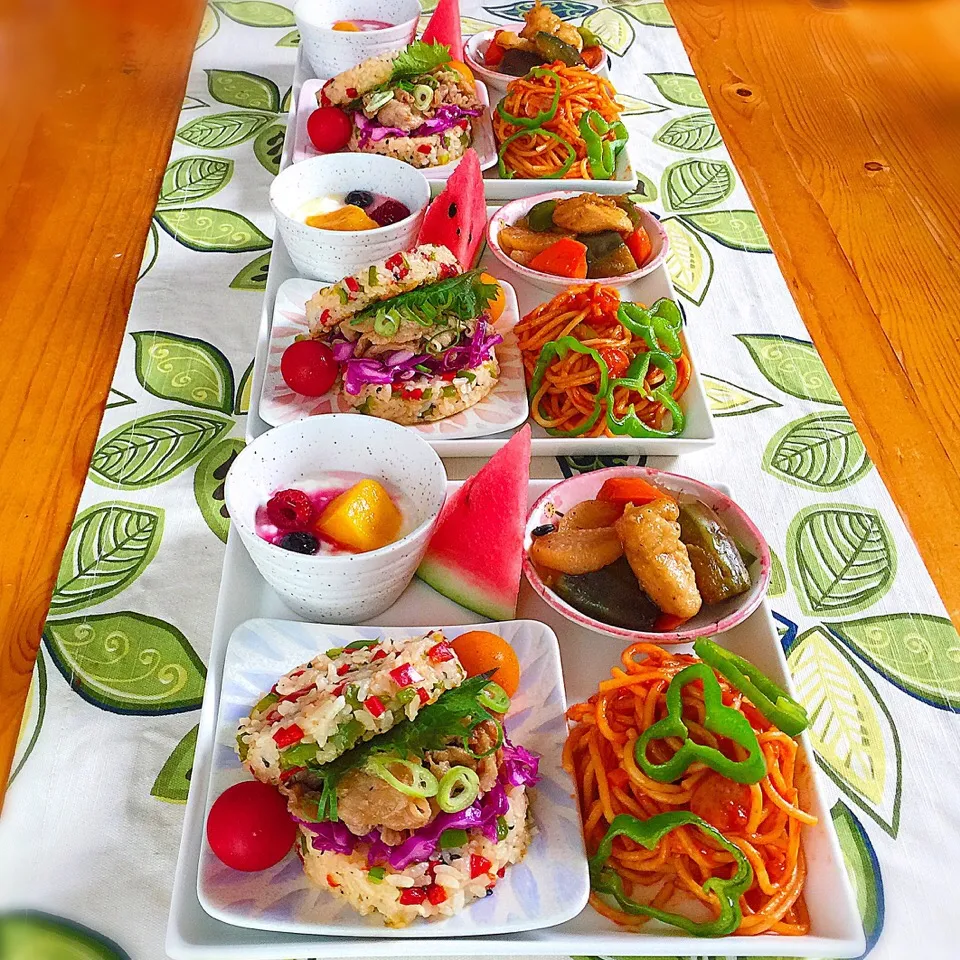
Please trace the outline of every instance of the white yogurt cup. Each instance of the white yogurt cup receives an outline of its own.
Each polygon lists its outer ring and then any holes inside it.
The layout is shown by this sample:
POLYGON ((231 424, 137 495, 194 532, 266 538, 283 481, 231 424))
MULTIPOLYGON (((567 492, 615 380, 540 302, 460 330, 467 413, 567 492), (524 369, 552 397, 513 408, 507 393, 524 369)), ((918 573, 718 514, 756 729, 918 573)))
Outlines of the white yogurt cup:
POLYGON ((430 197, 430 186, 422 172, 399 160, 374 154, 336 153, 312 158, 287 167, 272 181, 269 197, 279 231, 291 259, 301 277, 334 282, 368 265, 414 246, 430 197), (364 231, 337 231, 308 226, 300 214, 305 203, 330 194, 345 195, 353 190, 365 190, 382 194, 406 205, 412 214, 396 224, 364 231))
POLYGON ((444 501, 447 477, 441 460, 429 444, 414 431, 386 420, 347 414, 316 416, 281 426, 258 437, 237 456, 226 478, 225 499, 235 533, 239 536, 262 576, 296 614, 310 621, 349 624, 373 618, 391 606, 407 587, 422 559, 444 501), (284 549, 259 537, 254 526, 257 511, 278 490, 295 488, 328 471, 354 471, 395 486, 406 495, 416 513, 410 522, 411 532, 383 548, 364 553, 304 555, 284 549))
POLYGON ((295 8, 295 15, 301 38, 301 46, 316 76, 325 79, 340 73, 368 59, 385 53, 399 51, 413 41, 421 11, 418 0, 299 0, 295 8), (377 30, 354 32, 335 31, 331 28, 336 21, 357 19, 387 21, 394 26, 377 30))

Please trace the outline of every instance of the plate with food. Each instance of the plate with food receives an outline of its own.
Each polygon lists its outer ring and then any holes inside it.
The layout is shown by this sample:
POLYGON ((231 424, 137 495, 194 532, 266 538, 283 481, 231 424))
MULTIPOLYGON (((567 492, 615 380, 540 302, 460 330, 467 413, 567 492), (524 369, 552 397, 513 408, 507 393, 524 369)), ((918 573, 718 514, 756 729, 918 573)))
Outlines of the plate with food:
POLYGON ((656 217, 626 195, 611 196, 567 191, 555 191, 513 201, 496 210, 490 218, 487 233, 488 245, 494 256, 520 277, 547 290, 569 286, 571 280, 592 279, 617 287, 629 286, 665 264, 669 246, 667 234, 656 217))
POLYGON ((743 509, 724 493, 699 481, 649 467, 613 467, 573 476, 551 488, 531 509, 526 526, 524 572, 532 587, 547 604, 586 629, 628 642, 681 643, 725 632, 745 620, 760 605, 769 583, 771 558, 767 542, 743 509))
POLYGON ((264 930, 344 937, 461 937, 512 933, 555 925, 581 912, 588 896, 587 870, 569 778, 561 766, 565 705, 556 636, 541 623, 518 621, 475 627, 334 627, 258 618, 236 628, 227 647, 208 799, 207 840, 201 855, 197 892, 206 911, 224 922, 264 930), (497 671, 467 669, 492 660, 497 671), (245 829, 247 817, 257 820, 253 837, 245 829))
POLYGON ((544 66, 557 61, 569 66, 582 65, 594 72, 601 73, 606 66, 606 53, 598 37, 587 27, 574 25, 559 18, 550 7, 542 4, 538 1, 523 14, 524 26, 518 32, 507 28, 485 31, 474 35, 467 40, 464 47, 464 60, 474 73, 492 90, 505 91, 510 79, 526 75, 531 68, 544 66))

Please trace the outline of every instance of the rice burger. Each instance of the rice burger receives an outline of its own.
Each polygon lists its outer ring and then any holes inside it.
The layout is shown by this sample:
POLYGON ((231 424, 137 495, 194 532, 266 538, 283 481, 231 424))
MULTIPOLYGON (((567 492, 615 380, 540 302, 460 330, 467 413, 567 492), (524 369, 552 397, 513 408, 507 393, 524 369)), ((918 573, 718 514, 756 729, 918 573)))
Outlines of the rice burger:
MULTIPOLYGON (((324 763, 308 757, 287 776, 281 788, 299 828, 299 850, 307 877, 319 887, 350 903, 362 916, 378 911, 389 926, 404 927, 419 917, 435 919, 454 915, 470 901, 491 894, 504 870, 524 857, 530 838, 526 788, 537 782, 538 758, 507 740, 502 720, 511 703, 505 692, 485 674, 463 680, 414 712, 394 711, 396 721, 390 729, 324 763)), ((455 653, 438 630, 406 645, 428 643, 427 658, 438 670, 448 664, 449 677, 464 675, 455 653)), ((420 700, 424 682, 403 670, 391 674, 397 695, 406 692, 410 704, 420 700)), ((369 649, 394 649, 385 642, 369 649)), ((349 689, 352 673, 343 675, 349 689)))
POLYGON ((398 54, 392 53, 369 59, 328 81, 317 95, 319 105, 340 107, 353 122, 353 132, 347 144, 347 150, 387 155, 421 168, 443 165, 458 160, 472 143, 473 121, 482 114, 483 108, 476 96, 474 80, 467 69, 452 61, 448 45, 416 41, 398 54))
POLYGON ((356 411, 407 425, 439 420, 463 411, 482 400, 496 385, 500 373, 495 348, 503 339, 492 327, 488 308, 498 296, 498 285, 484 282, 478 270, 464 273, 453 254, 444 246, 424 245, 412 251, 399 253, 317 292, 305 306, 312 337, 329 343, 341 368, 342 399, 356 411))

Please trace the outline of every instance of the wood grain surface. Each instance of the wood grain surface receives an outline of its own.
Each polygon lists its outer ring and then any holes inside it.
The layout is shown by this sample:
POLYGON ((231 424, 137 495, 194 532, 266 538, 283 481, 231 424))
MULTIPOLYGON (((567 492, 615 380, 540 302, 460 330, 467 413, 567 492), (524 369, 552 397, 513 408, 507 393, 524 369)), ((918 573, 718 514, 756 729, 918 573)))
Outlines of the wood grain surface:
POLYGON ((0 6, 0 311, 0 524, 4 536, 0 559, 0 797, 9 774, 23 706, 58 566, 80 495, 113 374, 150 219, 178 117, 202 9, 201 0, 63 0, 2 2, 0 6))
MULTIPOLYGON (((960 623, 960 423, 960 178, 956 174, 960 135, 960 12, 952 0, 668 0, 669 7, 741 176, 751 195, 801 313, 956 623, 960 623)), ((76 508, 115 364, 149 221, 179 110, 201 12, 201 0, 54 0, 32 3, 0 0, 0 115, 5 133, 0 149, 0 418, 0 525, 5 535, 0 560, 0 796, 9 771, 30 675, 60 557, 76 508)))

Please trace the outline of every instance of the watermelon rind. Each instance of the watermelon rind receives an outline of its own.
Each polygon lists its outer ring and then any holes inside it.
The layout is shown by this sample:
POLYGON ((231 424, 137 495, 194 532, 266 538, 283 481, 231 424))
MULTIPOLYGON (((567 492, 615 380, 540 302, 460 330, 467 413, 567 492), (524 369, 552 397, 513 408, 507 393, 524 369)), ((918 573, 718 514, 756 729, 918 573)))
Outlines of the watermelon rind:
POLYGON ((514 619, 516 615, 516 605, 511 606, 501 602, 494 596, 484 591, 475 583, 468 581, 459 571, 448 568, 435 561, 424 560, 417 572, 418 577, 442 595, 468 609, 492 620, 500 621, 514 619))

